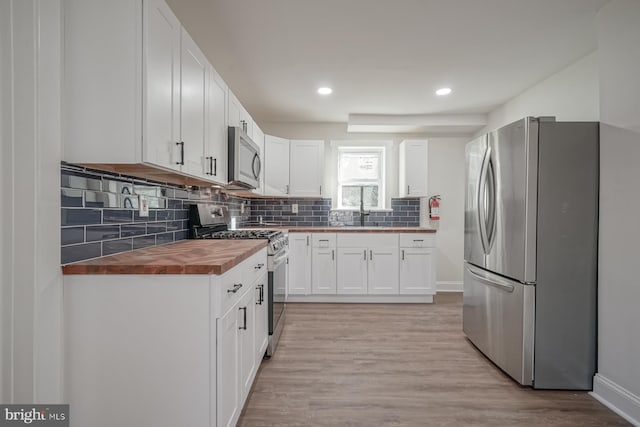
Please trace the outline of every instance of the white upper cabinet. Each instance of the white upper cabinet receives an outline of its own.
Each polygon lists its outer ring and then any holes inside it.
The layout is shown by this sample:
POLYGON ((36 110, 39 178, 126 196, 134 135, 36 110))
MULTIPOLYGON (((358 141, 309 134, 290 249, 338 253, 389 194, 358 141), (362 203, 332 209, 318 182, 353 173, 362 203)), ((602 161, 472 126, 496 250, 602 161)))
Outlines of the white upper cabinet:
POLYGON ((181 68, 181 141, 179 141, 181 170, 191 175, 205 177, 205 161, 204 156, 205 146, 208 142, 207 134, 208 128, 207 104, 209 99, 207 95, 208 89, 207 85, 208 81, 209 64, 198 47, 186 31, 182 30, 181 47, 182 45, 181 68))
POLYGON ((211 180, 225 185, 228 181, 228 137, 226 113, 227 97, 227 86, 221 78, 210 65, 209 70, 209 80, 208 121, 208 142, 205 146, 205 173, 211 180))
POLYGON ((428 173, 428 142, 425 140, 404 140, 400 143, 399 150, 399 193, 400 197, 428 197, 427 181, 428 173))
POLYGON ((228 105, 229 116, 228 117, 228 126, 239 127, 245 130, 248 136, 252 139, 254 138, 253 129, 253 121, 251 117, 231 90, 229 90, 228 105))
POLYGON ((147 177, 158 176, 171 182, 184 182, 180 175, 220 183, 226 183, 227 110, 227 87, 221 79, 212 77, 212 66, 163 0, 65 0, 63 4, 64 20, 64 155, 65 161, 147 177), (166 175, 166 170, 180 173, 166 175))
POLYGON ((320 197, 324 194, 322 186, 324 175, 324 140, 290 140, 290 174, 289 178, 290 190, 290 195, 300 197, 320 197))
POLYGON ((290 164, 289 159, 289 152, 290 140, 269 135, 265 135, 265 147, 263 159, 265 172, 264 183, 264 194, 272 196, 285 196, 289 194, 289 168, 290 164))
POLYGON ((143 154, 144 160, 155 164, 174 169, 180 170, 181 163, 179 142, 180 134, 181 44, 181 24, 164 1, 151 0, 145 2, 143 30, 143 41, 145 58, 144 97, 144 125, 143 154))

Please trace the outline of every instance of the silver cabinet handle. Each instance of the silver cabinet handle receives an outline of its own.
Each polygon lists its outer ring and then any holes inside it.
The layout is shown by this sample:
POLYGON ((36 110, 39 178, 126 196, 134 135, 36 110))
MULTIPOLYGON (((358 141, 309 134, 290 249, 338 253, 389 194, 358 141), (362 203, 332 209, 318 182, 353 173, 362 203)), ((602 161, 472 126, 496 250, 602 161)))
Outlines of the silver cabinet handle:
POLYGON ((402 250, 401 253, 401 259, 404 260, 405 260, 405 250, 402 250))
POLYGON ((410 194, 410 187, 411 186, 407 185, 407 194, 410 194))
POLYGON ((363 251, 364 258, 365 262, 367 258, 366 255, 366 249, 363 251))
POLYGON ((370 260, 374 259, 372 257, 372 250, 368 251, 370 252, 370 260))
POLYGON ((335 250, 332 250, 332 260, 335 260, 335 250))
POLYGON ((307 236, 306 239, 306 245, 309 246, 309 236, 307 236))
POLYGON ((285 187, 285 194, 289 194, 289 187, 291 187, 287 184, 285 187))
POLYGON ((320 185, 319 194, 322 195, 322 185, 320 185))
POLYGON ((421 239, 414 239, 413 242, 422 242, 425 240, 421 239))
POLYGON ((243 285, 240 283, 238 284, 234 284, 232 289, 229 289, 228 288, 227 293, 236 293, 241 289, 243 285))

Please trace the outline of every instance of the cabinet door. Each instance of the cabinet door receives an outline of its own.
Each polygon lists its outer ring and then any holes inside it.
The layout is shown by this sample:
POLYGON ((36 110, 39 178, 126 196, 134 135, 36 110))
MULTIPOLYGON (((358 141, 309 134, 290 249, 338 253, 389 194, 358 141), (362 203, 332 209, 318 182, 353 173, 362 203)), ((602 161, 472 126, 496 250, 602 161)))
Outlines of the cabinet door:
POLYGON ((435 294, 436 288, 435 282, 434 253, 432 248, 400 248, 400 294, 435 294))
POLYGON ((313 248, 312 253, 312 294, 336 294, 337 290, 336 271, 336 248, 313 248))
POLYGON ((265 135, 255 122, 253 124, 253 141, 258 145, 260 154, 261 164, 261 170, 259 176, 259 186, 252 191, 253 193, 258 194, 264 194, 264 173, 265 167, 264 163, 265 141, 265 135))
POLYGON ((143 157, 145 161, 169 168, 180 169, 180 148, 177 144, 180 140, 180 100, 181 24, 163 0, 149 0, 145 4, 143 40, 144 46, 144 114, 143 157))
POLYGON ((204 177, 204 151, 207 140, 208 120, 207 114, 208 68, 207 60, 187 32, 182 30, 181 83, 181 140, 184 144, 184 164, 180 170, 189 174, 204 177))
POLYGON ((225 184, 229 181, 227 172, 228 162, 227 158, 228 148, 228 135, 226 117, 227 93, 227 86, 218 74, 210 66, 209 79, 208 122, 208 143, 205 151, 205 173, 208 178, 218 183, 225 184))
POLYGON ((289 194, 289 140, 269 135, 265 135, 265 153, 264 157, 265 179, 264 186, 266 195, 278 195, 283 196, 289 194))
POLYGON ((237 309, 239 334, 240 375, 240 388, 241 392, 240 405, 242 405, 251 387, 252 381, 256 367, 255 328, 255 315, 256 311, 255 298, 255 293, 250 290, 241 300, 237 309))
POLYGON ((238 309, 235 305, 222 317, 218 319, 217 328, 218 353, 217 364, 217 425, 227 427, 234 426, 239 415, 240 409, 239 401, 241 396, 240 387, 241 382, 239 370, 240 366, 239 353, 239 334, 238 309))
POLYGON ((401 142, 400 151, 400 189, 399 193, 401 197, 428 197, 427 178, 428 145, 426 140, 406 140, 401 142))
POLYGON ((228 90, 228 127, 240 127, 241 115, 242 106, 231 90, 228 90))
POLYGON ((337 248, 337 294, 367 294, 367 259, 368 253, 366 248, 337 248))
POLYGON ((311 293, 311 258, 310 233, 289 233, 289 262, 288 266, 289 272, 289 288, 288 293, 292 295, 307 295, 311 293))
POLYGON ((255 334, 256 366, 259 366, 267 347, 268 341, 268 291, 267 293, 268 277, 266 273, 257 281, 255 288, 255 305, 256 309, 255 314, 255 334))
POLYGON ((292 196, 309 197, 319 197, 323 195, 322 187, 324 175, 324 140, 291 140, 290 145, 290 193, 292 196))
POLYGON ((399 272, 398 247, 369 248, 368 278, 368 294, 398 294, 399 290, 399 272))

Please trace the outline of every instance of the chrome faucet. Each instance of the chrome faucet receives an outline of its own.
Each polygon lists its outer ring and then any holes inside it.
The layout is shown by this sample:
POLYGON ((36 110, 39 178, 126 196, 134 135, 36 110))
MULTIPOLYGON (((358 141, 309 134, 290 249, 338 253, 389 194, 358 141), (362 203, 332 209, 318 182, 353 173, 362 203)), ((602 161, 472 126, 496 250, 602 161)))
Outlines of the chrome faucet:
POLYGON ((366 212, 364 209, 364 186, 360 186, 360 226, 364 228, 365 220, 365 216, 371 215, 370 214, 370 212, 366 212))

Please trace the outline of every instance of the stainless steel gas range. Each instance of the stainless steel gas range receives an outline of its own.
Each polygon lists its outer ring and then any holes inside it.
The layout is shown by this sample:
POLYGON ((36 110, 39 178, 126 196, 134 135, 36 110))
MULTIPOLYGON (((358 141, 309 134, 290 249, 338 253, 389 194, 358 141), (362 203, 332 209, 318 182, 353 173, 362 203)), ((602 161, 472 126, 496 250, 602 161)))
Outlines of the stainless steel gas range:
POLYGON ((244 229, 228 230, 229 218, 227 206, 197 204, 190 207, 190 238, 197 239, 268 239, 267 255, 268 263, 268 287, 267 294, 269 342, 265 356, 272 357, 284 325, 286 306, 286 269, 288 261, 288 237, 281 230, 267 229, 244 229))

